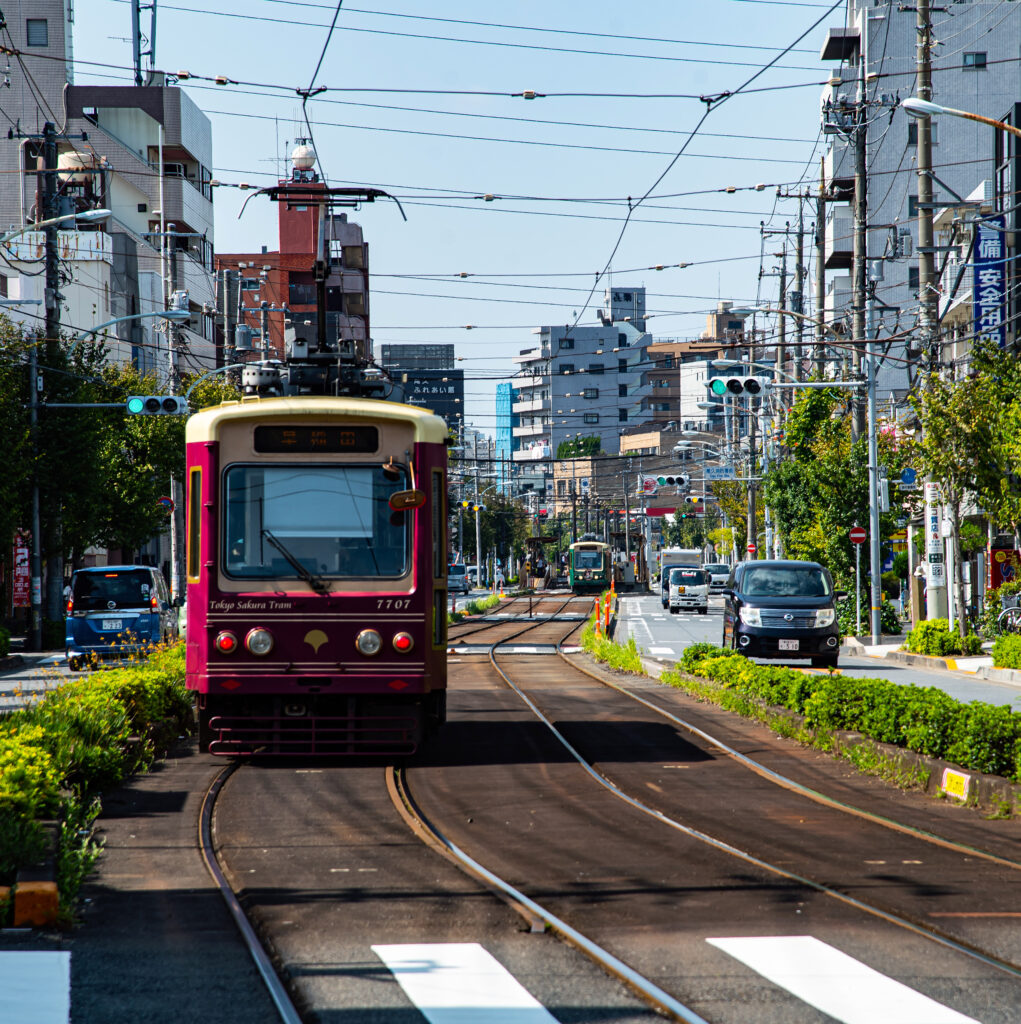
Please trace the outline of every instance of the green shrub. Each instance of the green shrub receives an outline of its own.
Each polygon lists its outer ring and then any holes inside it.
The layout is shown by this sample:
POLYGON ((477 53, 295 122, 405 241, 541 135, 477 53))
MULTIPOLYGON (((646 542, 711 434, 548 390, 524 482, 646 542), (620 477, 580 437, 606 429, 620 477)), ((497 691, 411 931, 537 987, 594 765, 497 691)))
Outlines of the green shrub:
POLYGON ((692 671, 695 664, 705 658, 722 657, 728 656, 729 651, 715 644, 707 642, 699 642, 685 648, 679 661, 680 666, 686 671, 692 671))
POLYGON ((10 652, 10 646, 11 636, 10 631, 3 627, 0 627, 0 657, 7 656, 10 652))
POLYGON ((981 638, 972 634, 962 639, 957 631, 950 631, 947 619, 922 620, 907 636, 903 646, 909 652, 932 656, 946 656, 958 654, 977 654, 981 649, 981 638))
MULTIPOLYGON (((595 660, 607 664, 614 669, 639 675, 648 675, 641 660, 641 654, 633 637, 629 637, 627 644, 618 644, 601 634, 597 635, 595 628, 596 616, 594 612, 581 635, 581 645, 595 660)), ((606 591, 600 598, 601 606, 605 607, 606 591)))
POLYGON ((903 629, 902 621, 896 607, 888 600, 883 600, 880 609, 880 622, 881 632, 886 635, 899 635, 903 629))
POLYGON ((1021 635, 1015 634, 1007 634, 999 637, 995 640, 992 650, 993 663, 995 667, 1000 668, 1021 669, 1021 635))
MULTIPOLYGON (((695 691, 741 713, 763 717, 753 701, 788 709, 804 716, 808 726, 824 733, 835 730, 858 731, 877 741, 900 746, 924 755, 949 760, 967 769, 1021 781, 1021 713, 975 701, 964 705, 937 688, 903 686, 881 679, 851 679, 840 674, 810 674, 779 666, 758 666, 741 655, 731 653, 704 644, 681 664, 688 671, 718 684, 714 694, 695 683, 695 691)), ((662 681, 685 689, 690 687, 678 672, 665 672, 662 681)))

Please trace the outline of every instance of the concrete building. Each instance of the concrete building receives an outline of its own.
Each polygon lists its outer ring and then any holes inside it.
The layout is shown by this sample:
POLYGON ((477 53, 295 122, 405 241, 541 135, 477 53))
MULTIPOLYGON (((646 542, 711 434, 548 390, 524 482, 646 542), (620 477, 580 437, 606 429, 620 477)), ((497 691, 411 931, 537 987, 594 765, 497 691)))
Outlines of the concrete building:
MULTIPOLYGON (((897 99, 914 95, 917 34, 915 9, 889 0, 848 0, 844 24, 830 30, 821 57, 833 66, 833 83, 824 90, 823 101, 838 111, 842 101, 855 102, 858 56, 863 48, 869 101, 867 138, 869 259, 895 255, 894 241, 907 233, 913 241, 912 252, 917 253, 917 123, 901 108, 892 108, 897 99)), ((1017 55, 1021 47, 1021 10, 1010 4, 956 4, 932 7, 931 23, 934 41, 932 61, 933 100, 937 103, 999 119, 1017 101, 1017 55)), ((826 319, 850 324, 850 280, 853 228, 850 200, 853 196, 854 154, 848 139, 833 127, 839 117, 832 113, 825 129, 830 141, 824 162, 823 185, 837 201, 827 202, 825 267, 834 274, 827 283, 826 319)), ((990 128, 960 118, 945 116, 932 118, 932 156, 934 201, 942 207, 968 195, 990 172, 990 128)), ((915 327, 918 310, 918 260, 916 256, 885 259, 877 295, 881 301, 879 338, 892 337, 915 327)), ((906 389, 910 376, 903 363, 885 359, 879 373, 880 390, 906 389)), ((903 360, 911 336, 892 341, 891 354, 903 360)))
POLYGON ((508 491, 512 479, 511 466, 514 447, 513 427, 517 425, 518 417, 512 412, 516 393, 511 382, 503 382, 496 385, 495 396, 496 430, 495 435, 495 458, 499 460, 495 467, 498 486, 504 492, 508 491))
POLYGON ((464 370, 455 367, 455 346, 451 344, 382 344, 377 353, 377 363, 389 372, 392 378, 402 384, 405 402, 414 405, 425 406, 441 416, 455 433, 459 433, 464 413, 464 370))
MULTIPOLYGON (((150 74, 148 85, 139 87, 74 86, 71 42, 72 6, 70 0, 37 0, 6 23, 14 44, 21 52, 20 62, 11 61, 10 90, 4 90, 4 113, 13 125, 11 138, 0 141, 0 227, 20 227, 40 219, 43 156, 41 136, 47 122, 57 129, 58 199, 61 212, 101 207, 113 210, 113 216, 97 230, 60 230, 59 251, 62 275, 61 327, 72 336, 118 317, 132 317, 166 308, 165 298, 176 289, 188 291, 194 318, 174 331, 173 360, 181 372, 213 366, 212 323, 204 311, 212 301, 213 218, 210 173, 212 146, 210 122, 181 90, 150 74)), ((166 322, 141 316, 105 330, 103 337, 113 361, 130 361, 143 370, 170 375, 171 341, 166 322)), ((17 298, 38 298, 39 279, 27 277, 39 269, 43 233, 28 231, 7 247, 0 291, 17 298)), ((38 306, 11 306, 12 316, 27 326, 36 326, 38 306)))

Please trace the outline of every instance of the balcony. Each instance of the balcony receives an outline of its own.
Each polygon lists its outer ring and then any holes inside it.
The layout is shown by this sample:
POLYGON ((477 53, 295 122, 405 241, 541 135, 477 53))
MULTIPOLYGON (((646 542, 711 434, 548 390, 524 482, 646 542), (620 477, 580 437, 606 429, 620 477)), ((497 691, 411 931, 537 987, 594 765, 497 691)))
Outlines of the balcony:
POLYGON ((839 330, 843 326, 844 317, 852 300, 850 275, 838 275, 830 279, 827 289, 825 311, 826 323, 839 330))
POLYGON ((540 412, 544 410, 548 405, 548 399, 535 398, 533 399, 526 399, 512 404, 512 413, 516 414, 540 412))
POLYGON ((517 426, 512 428, 512 436, 520 438, 533 438, 542 436, 548 428, 541 424, 533 424, 529 425, 517 426))
POLYGON ((854 183, 853 154, 849 145, 843 138, 833 136, 823 161, 823 176, 827 189, 840 201, 849 201, 853 196, 854 183))
POLYGON ((826 225, 826 260, 825 265, 827 269, 842 269, 851 268, 853 261, 853 247, 854 225, 851 208, 842 204, 830 204, 827 214, 826 225))

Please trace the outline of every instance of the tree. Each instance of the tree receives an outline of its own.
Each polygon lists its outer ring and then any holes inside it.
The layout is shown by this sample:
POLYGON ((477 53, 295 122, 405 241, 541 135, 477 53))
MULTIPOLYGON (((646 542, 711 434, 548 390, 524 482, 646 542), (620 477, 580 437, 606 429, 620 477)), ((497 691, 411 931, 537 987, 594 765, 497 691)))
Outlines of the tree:
MULTIPOLYGON (((993 448, 997 414, 991 402, 991 390, 982 376, 953 381, 931 373, 923 383, 913 402, 922 424, 923 433, 919 448, 925 472, 940 484, 944 504, 949 514, 951 525, 951 540, 954 557, 954 591, 956 608, 965 608, 961 536, 962 505, 969 491, 991 491, 998 476, 996 462, 988 457, 993 448)), ((957 618, 962 637, 968 631, 964 614, 957 618)))

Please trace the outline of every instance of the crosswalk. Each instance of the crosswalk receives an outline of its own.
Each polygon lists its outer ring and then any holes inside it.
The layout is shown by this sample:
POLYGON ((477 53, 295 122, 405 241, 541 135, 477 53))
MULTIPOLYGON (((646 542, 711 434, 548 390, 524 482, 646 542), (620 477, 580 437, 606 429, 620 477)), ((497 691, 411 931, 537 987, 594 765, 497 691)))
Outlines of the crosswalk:
MULTIPOLYGON (((706 943, 803 1003, 842 1024, 977 1024, 976 1020, 884 974, 827 943, 809 935, 708 937, 706 943)), ((406 997, 430 1024, 556 1024, 556 1020, 481 943, 454 943, 377 944, 372 947, 406 997)), ((68 1024, 72 1002, 70 952, 0 952, 0 1020, 7 1024, 68 1024)), ((726 970, 722 963, 714 968, 722 978, 726 970)))

